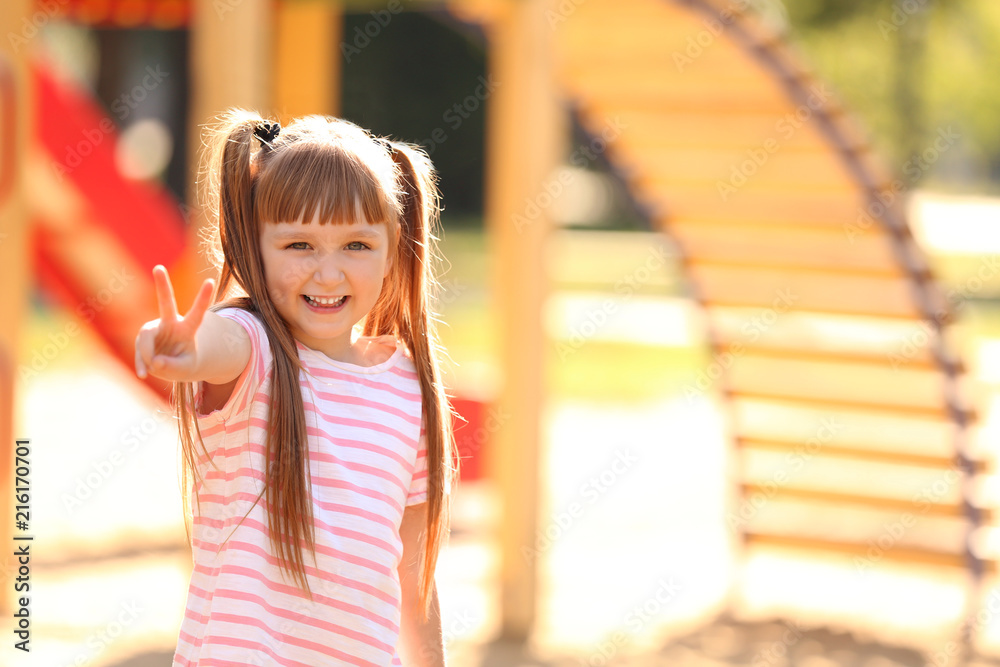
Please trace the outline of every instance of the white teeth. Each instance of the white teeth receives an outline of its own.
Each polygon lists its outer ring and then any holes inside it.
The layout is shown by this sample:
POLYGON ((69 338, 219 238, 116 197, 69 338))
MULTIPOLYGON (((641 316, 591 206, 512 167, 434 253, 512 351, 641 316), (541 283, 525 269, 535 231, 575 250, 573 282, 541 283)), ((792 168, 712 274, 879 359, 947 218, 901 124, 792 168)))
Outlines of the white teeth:
POLYGON ((307 300, 320 305, 329 306, 340 306, 346 297, 342 296, 337 298, 333 298, 315 297, 306 295, 307 300))

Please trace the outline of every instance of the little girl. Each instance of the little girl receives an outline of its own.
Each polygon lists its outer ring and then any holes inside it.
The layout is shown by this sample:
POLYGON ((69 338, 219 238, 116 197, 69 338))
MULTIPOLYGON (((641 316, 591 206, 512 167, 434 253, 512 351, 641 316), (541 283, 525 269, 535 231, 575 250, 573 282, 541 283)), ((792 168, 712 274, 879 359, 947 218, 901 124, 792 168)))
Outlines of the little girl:
POLYGON ((458 460, 451 429, 452 412, 440 380, 438 343, 429 291, 437 285, 432 269, 438 201, 432 164, 418 147, 375 138, 347 120, 315 116, 298 119, 284 129, 247 111, 230 111, 209 142, 208 202, 213 214, 218 286, 206 280, 187 314, 179 317, 168 273, 160 265, 153 270, 161 317, 142 326, 136 340, 136 373, 172 380, 191 504, 193 571, 173 665, 414 665, 444 665, 444 651, 434 574, 439 550, 448 533, 451 485, 457 478, 458 460))

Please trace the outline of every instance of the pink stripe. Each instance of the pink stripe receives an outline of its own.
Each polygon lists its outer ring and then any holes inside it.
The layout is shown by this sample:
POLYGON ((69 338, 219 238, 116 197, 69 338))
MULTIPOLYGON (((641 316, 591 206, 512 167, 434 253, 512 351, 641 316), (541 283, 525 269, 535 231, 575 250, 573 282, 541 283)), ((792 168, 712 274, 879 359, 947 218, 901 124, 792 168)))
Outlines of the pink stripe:
POLYGON ((216 666, 223 667, 230 667, 234 665, 245 667, 259 667, 259 663, 234 662, 230 659, 223 660, 214 658, 204 658, 199 661, 199 666, 210 667, 216 666))
MULTIPOLYGON (((306 573, 320 581, 339 585, 345 588, 350 588, 382 601, 392 606, 398 604, 398 600, 389 594, 375 586, 321 570, 312 566, 305 566, 306 573)), ((227 548, 232 545, 233 550, 258 556, 274 567, 278 567, 278 560, 258 545, 240 541, 232 541, 227 544, 227 548)), ((226 565, 221 565, 216 568, 202 568, 206 571, 195 568, 201 574, 214 580, 222 573, 226 565)), ((188 589, 207 602, 211 602, 213 594, 209 591, 201 589, 192 583, 188 589)), ((347 610, 354 610, 359 609, 352 605, 336 603, 333 606, 347 610)), ((259 580, 280 584, 279 582, 264 576, 260 573, 259 580)), ((394 580, 388 576, 389 584, 394 580)), ((385 576, 384 572, 376 572, 385 576)))
MULTIPOLYGON (((315 544, 316 553, 333 557, 365 568, 387 576, 392 576, 388 568, 383 566, 378 562, 321 544, 315 544)), ((241 525, 257 531, 269 538, 270 534, 264 524, 254 519, 246 518, 241 525)), ((399 559, 399 554, 390 549, 386 549, 376 544, 371 545, 399 559)), ((300 541, 300 548, 306 548, 304 541, 300 541)), ((234 541, 230 541, 225 543, 227 548, 234 541)), ((201 544, 206 543, 199 541, 199 549, 201 544)))
MULTIPOLYGON (((220 588, 214 597, 253 603, 265 609, 271 617, 276 620, 283 618, 297 621, 344 637, 348 637, 382 650, 392 650, 392 647, 356 629, 311 617, 269 604, 266 599, 252 593, 220 588)), ((379 616, 375 615, 360 607, 339 602, 326 596, 314 595, 314 599, 322 605, 353 613, 356 618, 366 618, 386 627, 395 633, 399 633, 398 627, 379 616)), ((202 615, 185 613, 185 617, 198 624, 204 626, 214 620, 225 622, 235 622, 228 619, 232 614, 213 610, 209 615, 202 615)))
POLYGON ((314 413, 326 422, 337 425, 350 426, 393 436, 405 444, 414 444, 413 439, 408 437, 403 433, 380 423, 352 418, 344 416, 327 415, 316 409, 315 406, 307 402, 305 411, 314 413))
MULTIPOLYGON (((281 657, 269 647, 261 643, 230 637, 206 636, 206 643, 217 645, 258 650, 264 652, 278 663, 290 667, 316 667, 307 663, 302 663, 281 657)), ((361 660, 355 656, 331 649, 320 648, 316 650, 329 655, 335 655, 339 658, 346 660, 355 665, 372 665, 377 667, 377 664, 361 660)), ((313 642, 296 641, 291 643, 305 646, 313 642)), ((254 621, 247 625, 260 625, 256 619, 250 619, 254 621)))
POLYGON ((393 647, 370 636, 356 629, 300 614, 269 604, 264 598, 249 592, 224 589, 217 594, 217 596, 256 604, 268 612, 270 616, 293 620, 322 630, 353 639, 382 650, 392 651, 393 647))
MULTIPOLYGON (((394 509, 403 510, 393 497, 379 491, 358 486, 342 480, 322 480, 326 483, 319 484, 328 488, 337 488, 351 491, 363 496, 384 501, 394 509)), ((239 500, 248 500, 252 502, 256 500, 257 495, 247 492, 236 492, 227 496, 216 494, 204 494, 199 498, 203 503, 223 505, 239 500)), ((312 482, 317 482, 315 477, 312 482)))
MULTIPOLYGON (((391 519, 382 514, 350 505, 317 500, 314 497, 313 502, 326 511, 352 516, 361 517, 395 530, 397 526, 391 519)), ((197 525, 205 525, 212 528, 221 529, 237 525, 239 517, 231 517, 225 520, 202 515, 196 515, 193 522, 197 525)), ((262 497, 261 504, 265 511, 271 506, 262 497)))
MULTIPOLYGON (((397 557, 401 556, 392 545, 384 541, 374 537, 364 532, 343 528, 327 523, 318 517, 314 517, 313 523, 315 528, 328 535, 343 538, 351 539, 377 547, 397 557)), ((266 530, 264 524, 260 524, 262 532, 269 536, 270 532, 266 530)), ((242 521, 242 525, 250 525, 251 519, 247 518, 242 521)), ((390 522, 389 524, 390 529, 394 527, 390 522)))
POLYGON ((348 384, 361 385, 367 387, 384 391, 393 394, 410 401, 415 401, 419 402, 421 399, 421 393, 408 392, 393 385, 387 382, 374 380, 367 376, 363 377, 355 376, 330 370, 323 368, 311 368, 312 374, 317 377, 321 376, 327 378, 341 380, 348 384))
POLYGON ((244 467, 233 471, 219 471, 211 470, 205 473, 204 477, 205 481, 212 480, 232 481, 240 477, 244 477, 256 480, 261 482, 265 481, 263 472, 244 467))
MULTIPOLYGON (((398 407, 387 403, 344 394, 338 394, 316 390, 314 390, 314 394, 318 397, 324 400, 337 405, 355 405, 363 407, 368 407, 391 414, 395 415, 410 423, 419 424, 421 420, 419 416, 414 417, 398 407)), ((307 383, 304 380, 301 384, 307 387, 307 383)), ((309 403, 314 403, 311 401, 305 401, 309 403)), ((412 405, 411 402, 406 405, 412 405)))
MULTIPOLYGON (((320 436, 335 446, 344 443, 351 445, 359 445, 370 451, 383 451, 395 458, 405 465, 405 460, 396 453, 391 451, 368 442, 351 439, 335 439, 329 434, 314 427, 307 427, 307 435, 320 436)), ((223 457, 228 458, 249 451, 264 456, 266 451, 265 444, 248 441, 230 448, 220 450, 215 454, 215 458, 223 457)), ((380 425, 368 422, 344 418, 338 421, 347 426, 358 425, 362 428, 394 435, 404 443, 413 446, 418 444, 397 431, 386 427, 374 428, 380 425)), ((257 417, 253 417, 248 420, 230 423, 229 427, 232 432, 237 432, 245 429, 249 420, 250 425, 266 431, 267 427, 267 420, 257 417)), ((338 423, 337 419, 324 417, 326 421, 338 423)), ((312 406, 307 402, 306 406, 312 406)), ((310 411, 315 412, 314 408, 310 411)))
MULTIPOLYGON (((390 369, 390 372, 401 377, 406 379, 411 380, 419 381, 419 377, 417 373, 400 367, 401 366, 397 365, 390 369)), ((411 364, 414 362, 410 359, 411 364)))
MULTIPOLYGON (((297 598, 302 596, 301 590, 296 587, 270 580, 255 568, 226 564, 221 567, 219 575, 237 575, 257 581, 270 590, 297 598)), ((318 593, 314 591, 313 596, 315 601, 329 607, 350 612, 359 617, 364 618, 395 633, 399 633, 399 627, 388 619, 384 618, 361 606, 350 604, 329 596, 318 593)), ((219 596, 219 590, 214 594, 219 596)), ((389 602, 394 605, 394 600, 389 602)))
MULTIPOLYGON (((350 439, 334 439, 325 432, 314 427, 307 427, 307 434, 330 443, 334 448, 341 447, 365 451, 387 457, 395 461, 408 471, 413 467, 403 456, 396 452, 369 442, 350 439)), ((314 450, 310 452, 310 459, 315 462, 339 464, 347 463, 332 453, 314 450)))
MULTIPOLYGON (((347 469, 355 472, 362 473, 390 482, 405 492, 406 489, 401 479, 392 473, 377 467, 365 464, 346 461, 337 461, 338 464, 347 469)), ((342 487, 341 480, 334 478, 316 475, 312 475, 311 480, 314 485, 323 487, 332 488, 342 487)), ((203 494, 198 497, 202 502, 207 501, 214 501, 215 494, 203 494)), ((210 479, 206 473, 205 480, 210 479)), ((249 471, 251 469, 244 468, 243 470, 249 471)), ((368 493, 364 495, 372 495, 368 493)))

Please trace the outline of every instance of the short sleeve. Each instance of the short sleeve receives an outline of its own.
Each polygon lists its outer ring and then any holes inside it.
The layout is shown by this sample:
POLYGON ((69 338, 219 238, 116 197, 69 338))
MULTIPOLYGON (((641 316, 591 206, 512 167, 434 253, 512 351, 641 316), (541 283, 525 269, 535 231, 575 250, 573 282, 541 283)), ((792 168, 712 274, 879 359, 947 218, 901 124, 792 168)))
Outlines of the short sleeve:
POLYGON ((406 503, 407 506, 415 505, 427 501, 427 464, 426 433, 422 425, 418 445, 417 457, 406 503))
MULTIPOLYGON (((248 408, 255 394, 264 382, 272 362, 272 355, 268 338, 263 325, 256 316, 246 310, 235 308, 226 308, 215 312, 220 316, 235 321, 241 325, 248 334, 251 345, 251 354, 246 367, 238 379, 233 391, 225 405, 206 415, 198 411, 204 417, 212 417, 222 420, 228 420, 244 413, 248 408)), ((196 405, 200 405, 202 393, 202 383, 198 383, 196 405)))

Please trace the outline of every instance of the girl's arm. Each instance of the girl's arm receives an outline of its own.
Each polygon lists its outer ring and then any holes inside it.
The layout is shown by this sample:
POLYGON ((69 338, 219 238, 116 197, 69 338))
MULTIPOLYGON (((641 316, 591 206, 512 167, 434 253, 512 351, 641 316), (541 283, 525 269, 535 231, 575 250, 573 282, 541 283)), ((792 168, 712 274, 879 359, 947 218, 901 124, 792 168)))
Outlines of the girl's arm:
POLYGON ((251 346, 248 334, 238 323, 208 311, 215 283, 210 279, 204 282, 190 310, 183 318, 178 314, 172 287, 166 269, 158 265, 153 271, 160 317, 143 325, 137 336, 135 361, 137 377, 144 378, 149 374, 169 381, 192 382, 202 381, 220 385, 235 381, 244 370, 250 358, 251 346))
POLYGON ((445 659, 441 620, 436 585, 431 588, 431 602, 427 620, 423 619, 418 597, 418 585, 420 573, 420 558, 424 545, 422 537, 427 521, 427 502, 405 508, 400 530, 403 546, 403 556, 398 567, 398 571, 402 589, 402 605, 400 631, 399 654, 404 667, 445 667, 445 659))

